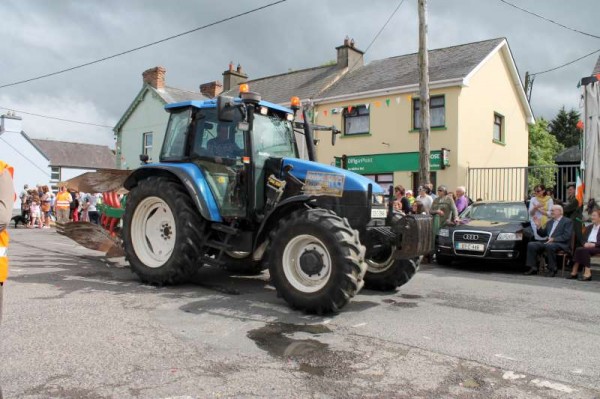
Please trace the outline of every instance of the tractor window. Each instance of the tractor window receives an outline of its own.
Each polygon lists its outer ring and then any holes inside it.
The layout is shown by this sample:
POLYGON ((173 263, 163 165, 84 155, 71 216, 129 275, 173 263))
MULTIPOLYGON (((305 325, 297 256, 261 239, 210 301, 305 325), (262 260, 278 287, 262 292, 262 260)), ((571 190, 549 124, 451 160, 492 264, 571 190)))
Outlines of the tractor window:
POLYGON ((259 158, 276 157, 297 157, 296 148, 294 142, 294 134, 290 122, 275 115, 267 116, 255 114, 253 136, 254 151, 259 158))
POLYGON ((191 109, 186 109, 181 111, 171 113, 164 143, 162 148, 161 159, 180 159, 184 156, 187 134, 190 121, 191 109))

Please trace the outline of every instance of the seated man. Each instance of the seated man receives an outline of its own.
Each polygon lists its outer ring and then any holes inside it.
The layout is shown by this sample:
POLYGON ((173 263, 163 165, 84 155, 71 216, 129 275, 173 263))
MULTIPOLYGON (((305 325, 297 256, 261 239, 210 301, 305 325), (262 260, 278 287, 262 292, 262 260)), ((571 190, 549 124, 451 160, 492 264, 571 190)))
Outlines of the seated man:
POLYGON ((571 220, 563 216, 563 208, 559 205, 553 205, 551 211, 552 219, 548 221, 545 227, 541 228, 541 220, 538 218, 533 218, 535 226, 531 226, 538 231, 539 236, 546 238, 542 241, 529 241, 527 248, 527 265, 531 268, 524 274, 529 275, 538 273, 536 262, 536 258, 539 253, 543 252, 547 255, 548 263, 548 270, 545 275, 547 277, 554 277, 557 271, 556 262, 556 251, 561 250, 568 251, 573 233, 573 224, 571 220))
POLYGON ((242 155, 242 151, 233 140, 230 140, 229 135, 229 131, 227 125, 219 124, 217 132, 217 137, 213 138, 207 142, 207 151, 209 155, 214 156, 218 158, 235 158, 242 155))

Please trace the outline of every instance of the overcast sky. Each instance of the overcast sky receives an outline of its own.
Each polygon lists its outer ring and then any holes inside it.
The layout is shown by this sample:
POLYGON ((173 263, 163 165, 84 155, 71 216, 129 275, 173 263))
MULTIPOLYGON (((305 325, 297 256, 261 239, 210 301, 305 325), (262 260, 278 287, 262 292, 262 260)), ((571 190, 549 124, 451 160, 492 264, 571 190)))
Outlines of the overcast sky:
MULTIPOLYGON (((364 50, 400 2, 395 0, 289 0, 282 4, 142 50, 74 71, 21 85, 0 89, 0 107, 63 118, 114 126, 141 88, 143 70, 159 65, 166 67, 167 86, 197 91, 201 83, 218 80, 230 61, 241 64, 251 79, 320 65, 336 58, 335 47, 341 44, 346 35, 355 39, 357 48, 364 50)), ((110 0, 94 1, 3 0, 0 4, 2 46, 0 60, 0 85, 53 72, 117 53, 225 18, 273 2, 268 0, 232 0, 226 1, 192 0, 110 0)), ((497 0, 429 0, 429 49, 438 48, 506 36, 523 81, 526 71, 539 72, 565 63, 600 48, 600 40, 567 30, 519 11, 497 0)), ((598 58, 596 54, 567 67, 537 77, 533 88, 532 107, 536 116, 551 119, 562 106, 579 110, 579 91, 576 87, 579 78, 590 75, 598 58)), ((365 62, 415 52, 418 48, 417 0, 405 0, 391 22, 365 55, 365 62)), ((508 0, 513 3, 571 27, 600 36, 597 0, 508 0)), ((113 145, 113 129, 73 124, 16 113, 23 117, 23 130, 32 137, 113 145)))

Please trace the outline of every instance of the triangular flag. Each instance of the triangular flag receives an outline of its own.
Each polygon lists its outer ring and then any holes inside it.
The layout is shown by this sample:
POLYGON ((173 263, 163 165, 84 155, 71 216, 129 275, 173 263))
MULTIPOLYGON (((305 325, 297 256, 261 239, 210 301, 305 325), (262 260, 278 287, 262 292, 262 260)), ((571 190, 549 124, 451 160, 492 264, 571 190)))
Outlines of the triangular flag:
POLYGON ((578 202, 580 207, 583 206, 585 185, 582 181, 580 177, 579 171, 577 169, 576 174, 576 198, 578 202))
POLYGON ((387 106, 389 107, 390 103, 390 99, 389 98, 385 100, 387 106))
POLYGON ((370 105, 370 103, 366 103, 365 106, 367 110, 369 109, 370 105))
POLYGON ((379 101, 375 101, 375 103, 374 103, 376 107, 380 107, 381 106, 381 102, 379 101))
POLYGON ((352 111, 353 107, 354 106, 348 106, 347 108, 349 113, 352 111))
POLYGON ((397 96, 399 97, 396 97, 396 104, 400 104, 401 97, 397 96))
POLYGON ((327 112, 329 112, 327 110, 323 110, 323 115, 326 116, 327 116, 327 112))

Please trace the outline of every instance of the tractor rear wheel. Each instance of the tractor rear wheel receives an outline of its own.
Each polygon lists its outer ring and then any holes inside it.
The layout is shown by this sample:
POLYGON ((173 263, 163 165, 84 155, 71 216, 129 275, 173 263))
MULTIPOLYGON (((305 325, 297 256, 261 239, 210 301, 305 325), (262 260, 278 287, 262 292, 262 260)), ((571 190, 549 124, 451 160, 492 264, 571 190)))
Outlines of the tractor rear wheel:
POLYGON ((408 282, 416 273, 420 265, 421 258, 407 259, 394 259, 393 255, 395 251, 395 247, 390 247, 385 249, 372 258, 365 260, 368 266, 365 278, 365 288, 382 291, 392 291, 408 282))
POLYGON ((301 209, 293 212, 286 218, 281 220, 270 236, 271 241, 268 262, 271 280, 277 291, 292 307, 310 313, 322 314, 337 311, 347 304, 362 287, 366 265, 364 261, 365 248, 360 244, 358 232, 350 227, 347 220, 341 218, 331 210, 318 209, 301 209))
POLYGON ((177 182, 164 177, 151 177, 141 181, 130 191, 124 217, 123 239, 125 252, 133 272, 138 275, 143 282, 161 285, 181 283, 189 279, 197 270, 200 251, 206 230, 206 224, 200 215, 184 187, 177 182))

